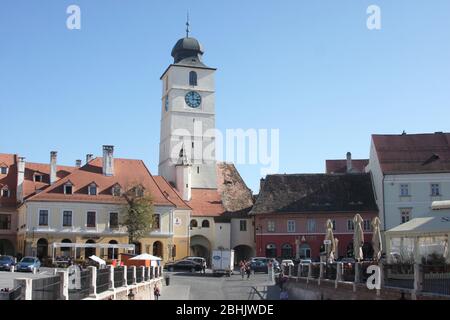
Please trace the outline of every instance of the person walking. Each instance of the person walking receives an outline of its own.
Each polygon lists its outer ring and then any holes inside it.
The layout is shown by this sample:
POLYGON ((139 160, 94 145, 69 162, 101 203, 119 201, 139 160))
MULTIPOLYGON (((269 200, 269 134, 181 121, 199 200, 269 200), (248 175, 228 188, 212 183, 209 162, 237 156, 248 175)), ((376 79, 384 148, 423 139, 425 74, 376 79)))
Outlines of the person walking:
POLYGON ((246 267, 245 269, 246 264, 245 260, 241 260, 240 263, 240 271, 242 279, 243 280, 245 275, 245 271, 246 267))
POLYGON ((154 297, 156 301, 158 301, 160 296, 161 295, 160 290, 158 286, 155 286, 154 289, 154 297))
POLYGON ((206 261, 203 261, 202 266, 202 271, 203 275, 206 275, 206 271, 207 267, 206 261))
POLYGON ((247 263, 246 265, 246 269, 245 271, 247 275, 247 280, 249 280, 251 275, 251 267, 250 263, 247 263))

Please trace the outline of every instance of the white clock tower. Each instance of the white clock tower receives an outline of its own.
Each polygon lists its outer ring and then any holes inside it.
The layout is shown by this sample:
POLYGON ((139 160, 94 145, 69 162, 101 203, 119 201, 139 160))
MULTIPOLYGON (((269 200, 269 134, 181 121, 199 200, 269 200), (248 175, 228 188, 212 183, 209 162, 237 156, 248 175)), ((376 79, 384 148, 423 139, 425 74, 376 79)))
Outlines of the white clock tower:
POLYGON ((214 74, 217 69, 208 67, 202 62, 203 49, 201 45, 195 38, 190 37, 187 29, 187 35, 176 43, 172 51, 174 63, 169 66, 161 77, 163 87, 161 107, 161 124, 159 174, 175 185, 185 200, 190 200, 190 188, 217 188, 215 149, 215 93, 214 74))

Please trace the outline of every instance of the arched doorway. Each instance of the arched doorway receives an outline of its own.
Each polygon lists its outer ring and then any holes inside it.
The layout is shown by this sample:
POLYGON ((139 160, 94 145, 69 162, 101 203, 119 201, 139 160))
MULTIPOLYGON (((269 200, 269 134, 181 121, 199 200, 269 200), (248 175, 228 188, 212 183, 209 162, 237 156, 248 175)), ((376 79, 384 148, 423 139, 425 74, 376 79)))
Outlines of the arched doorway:
POLYGON ((194 256, 198 257, 202 257, 206 259, 208 265, 210 265, 211 259, 211 246, 210 241, 205 237, 200 235, 196 235, 192 237, 191 238, 190 242, 191 248, 191 255, 194 256))
MULTIPOLYGON (((64 257, 70 257, 71 255, 71 251, 72 249, 68 247, 61 247, 61 255, 64 257)), ((69 239, 65 239, 61 241, 63 242, 61 243, 66 244, 70 244, 73 242, 69 239)))
MULTIPOLYGON (((113 260, 118 259, 118 249, 110 248, 108 248, 108 258, 109 260, 113 260)), ((110 242, 109 240, 109 244, 113 245, 117 245, 119 243, 115 240, 111 240, 110 242)))
POLYGON ((245 260, 249 261, 251 258, 255 256, 255 250, 251 247, 247 245, 239 245, 234 248, 235 254, 235 262, 236 266, 240 261, 245 260))
POLYGON ((37 241, 37 257, 41 260, 48 257, 48 243, 47 239, 42 238, 37 241))
MULTIPOLYGON (((96 255, 96 248, 85 248, 85 260, 88 260, 90 256, 95 255, 96 255)), ((97 243, 93 240, 90 240, 86 241, 86 244, 93 244, 97 243)))
POLYGON ((291 244, 287 243, 286 243, 282 245, 281 251, 281 255, 283 259, 291 259, 293 256, 293 249, 291 244))
POLYGON ((0 255, 7 255, 14 256, 14 252, 15 252, 12 242, 6 239, 1 239, 0 242, 0 255))
POLYGON ((277 256, 277 248, 275 244, 268 244, 266 247, 266 257, 269 258, 276 258, 277 256))
POLYGON ((310 259, 311 257, 311 247, 307 244, 305 243, 301 245, 299 249, 299 255, 300 259, 310 259))
POLYGON ((153 245, 153 255, 157 257, 163 258, 163 246, 162 242, 159 241, 155 241, 153 245))
POLYGON ((136 241, 136 242, 131 243, 135 245, 135 254, 138 255, 142 254, 142 245, 141 243, 136 241))

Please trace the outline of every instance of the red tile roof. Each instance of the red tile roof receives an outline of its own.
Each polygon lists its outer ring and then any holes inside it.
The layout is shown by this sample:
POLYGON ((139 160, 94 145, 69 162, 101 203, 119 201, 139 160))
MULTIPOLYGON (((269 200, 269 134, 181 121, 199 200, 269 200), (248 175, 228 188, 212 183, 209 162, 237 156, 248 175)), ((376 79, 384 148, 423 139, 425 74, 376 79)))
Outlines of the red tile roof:
POLYGON ((154 178, 158 186, 168 200, 175 204, 178 209, 185 209, 189 210, 191 209, 185 201, 184 201, 175 188, 170 185, 164 177, 160 176, 155 176, 152 178, 154 178))
POLYGON ((192 189, 192 199, 187 203, 192 209, 192 216, 211 216, 209 217, 219 216, 225 212, 225 208, 223 206, 222 199, 217 189, 192 189))
POLYGON ((414 134, 392 135, 372 135, 372 140, 374 144, 383 173, 387 174, 404 173, 420 173, 443 172, 450 172, 450 133, 435 133, 433 134, 414 134))
POLYGON ((106 176, 102 174, 103 158, 97 158, 80 168, 77 168, 71 173, 43 191, 30 198, 29 201, 53 201, 76 202, 111 203, 123 203, 123 198, 112 195, 112 188, 115 184, 119 184, 123 189, 136 185, 142 185, 146 192, 150 193, 153 199, 155 205, 161 205, 174 206, 174 203, 168 200, 158 186, 154 178, 141 160, 114 159, 114 176, 106 176), (87 195, 87 186, 94 181, 98 185, 97 195, 87 195), (73 195, 64 195, 63 185, 70 180, 73 185, 73 195))
MULTIPOLYGON (((328 174, 339 173, 347 173, 347 160, 343 159, 338 159, 340 160, 326 160, 326 173, 328 174)), ((369 161, 368 159, 352 159, 352 173, 364 173, 365 171, 365 167, 368 165, 369 161)))

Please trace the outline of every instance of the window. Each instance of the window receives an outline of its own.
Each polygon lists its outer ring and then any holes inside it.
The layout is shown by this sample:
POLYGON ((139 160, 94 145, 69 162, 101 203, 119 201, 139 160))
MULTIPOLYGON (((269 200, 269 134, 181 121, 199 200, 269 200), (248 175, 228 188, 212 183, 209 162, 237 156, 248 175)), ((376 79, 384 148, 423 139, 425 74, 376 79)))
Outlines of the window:
POLYGON ((115 196, 121 196, 121 187, 119 185, 115 185, 112 189, 112 195, 115 196))
POLYGON ((8 198, 10 196, 10 192, 7 186, 5 186, 1 191, 1 196, 5 198, 8 198))
POLYGON ((308 219, 307 222, 307 231, 308 233, 312 233, 316 231, 316 221, 313 219, 308 219))
POLYGON ((354 224, 353 220, 347 220, 347 230, 350 231, 354 231, 354 224))
POLYGON ((165 81, 165 91, 169 90, 168 89, 168 86, 169 78, 170 77, 166 76, 165 81))
POLYGON ((197 86, 197 73, 195 71, 191 71, 189 74, 189 85, 193 86, 197 86))
POLYGON ((3 174, 7 174, 8 172, 8 167, 4 166, 0 167, 0 173, 3 174))
POLYGON ((210 226, 210 222, 207 220, 203 220, 202 224, 202 228, 209 228, 210 226))
POLYGON ((191 229, 194 228, 198 227, 198 223, 197 220, 193 219, 192 221, 191 219, 190 225, 191 229))
POLYGON ((70 183, 64 185, 64 194, 73 194, 73 188, 72 184, 68 184, 70 183))
POLYGON ((97 186, 95 184, 91 184, 88 188, 88 194, 91 195, 97 195, 97 186))
POLYGON ((34 181, 37 182, 42 182, 43 180, 43 176, 40 174, 35 174, 34 177, 34 181))
POLYGON ((240 231, 242 232, 246 232, 247 230, 247 221, 245 220, 240 220, 240 231))
POLYGON ((11 228, 11 215, 1 214, 0 215, 0 230, 10 230, 11 228))
POLYGON ((72 225, 72 211, 63 211, 63 227, 71 227, 72 225))
POLYGON ((364 227, 363 225, 364 231, 371 231, 371 221, 369 220, 364 220, 364 227))
POLYGON ((401 184, 400 187, 400 196, 407 196, 411 195, 409 193, 409 185, 407 184, 401 184))
POLYGON ((268 223, 267 228, 268 232, 275 232, 275 221, 272 220, 268 221, 268 223))
POLYGON ((48 226, 48 219, 49 211, 47 210, 39 210, 39 226, 48 226))
POLYGON ((135 192, 136 196, 138 197, 142 197, 144 196, 144 192, 143 187, 139 186, 140 187, 136 187, 135 192))
POLYGON ((158 214, 154 214, 153 217, 153 227, 155 230, 159 230, 161 226, 160 225, 160 215, 158 214))
POLYGON ((287 223, 287 232, 291 232, 289 233, 295 232, 296 227, 295 222, 294 220, 288 220, 287 223))
POLYGON ((197 174, 200 174, 200 169, 198 165, 197 168, 197 174))
POLYGON ((288 259, 292 258, 293 254, 292 245, 290 244, 283 244, 281 250, 281 254, 283 259, 288 259))
POLYGON ((401 222, 402 224, 408 222, 410 219, 411 214, 411 210, 409 209, 401 209, 401 222))
POLYGON ((431 196, 440 196, 440 185, 436 183, 432 183, 434 184, 431 184, 431 196))
POLYGON ((88 212, 87 213, 87 222, 86 226, 89 228, 95 228, 96 226, 96 212, 90 211, 88 212))
POLYGON ((111 212, 109 216, 109 228, 112 229, 117 229, 119 227, 118 214, 117 212, 111 212))

